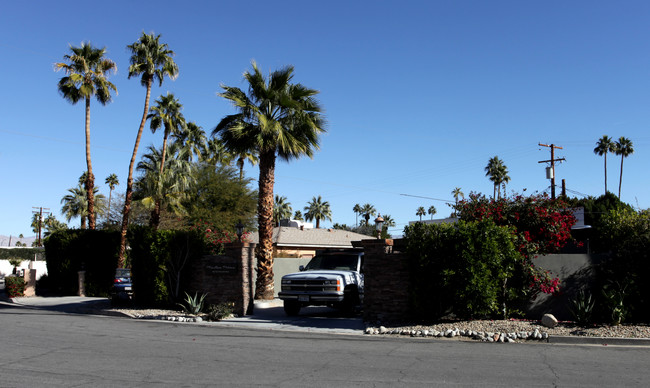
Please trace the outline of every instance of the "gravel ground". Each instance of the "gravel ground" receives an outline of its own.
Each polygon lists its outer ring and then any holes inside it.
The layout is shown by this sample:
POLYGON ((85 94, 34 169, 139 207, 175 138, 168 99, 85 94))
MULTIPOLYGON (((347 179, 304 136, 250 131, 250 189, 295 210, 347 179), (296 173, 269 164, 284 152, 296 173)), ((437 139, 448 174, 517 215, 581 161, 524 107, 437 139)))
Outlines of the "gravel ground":
MULTIPOLYGON (((449 330, 482 332, 489 333, 508 333, 531 332, 537 330, 550 336, 580 336, 614 338, 650 338, 650 325, 646 324, 636 325, 620 325, 616 326, 604 325, 595 325, 588 327, 583 327, 571 322, 559 322, 557 326, 552 328, 542 326, 538 321, 516 320, 477 320, 473 321, 462 321, 429 325, 405 325, 395 326, 385 325, 384 334, 394 334, 410 332, 445 332, 449 330)), ((160 319, 164 317, 194 317, 183 312, 171 310, 149 309, 112 308, 105 311, 119 313, 138 319, 160 319)), ((379 329, 380 324, 370 324, 367 326, 379 329)))

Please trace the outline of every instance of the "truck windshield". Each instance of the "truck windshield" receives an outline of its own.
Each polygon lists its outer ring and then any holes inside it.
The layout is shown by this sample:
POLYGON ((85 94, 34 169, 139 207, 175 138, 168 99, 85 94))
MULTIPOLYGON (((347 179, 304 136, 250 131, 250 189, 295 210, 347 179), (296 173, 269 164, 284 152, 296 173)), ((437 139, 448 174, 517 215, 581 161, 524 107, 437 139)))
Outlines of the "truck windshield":
POLYGON ((344 253, 340 255, 318 255, 311 259, 311 260, 305 267, 305 271, 314 270, 346 270, 357 271, 358 255, 354 254, 345 255, 344 253))

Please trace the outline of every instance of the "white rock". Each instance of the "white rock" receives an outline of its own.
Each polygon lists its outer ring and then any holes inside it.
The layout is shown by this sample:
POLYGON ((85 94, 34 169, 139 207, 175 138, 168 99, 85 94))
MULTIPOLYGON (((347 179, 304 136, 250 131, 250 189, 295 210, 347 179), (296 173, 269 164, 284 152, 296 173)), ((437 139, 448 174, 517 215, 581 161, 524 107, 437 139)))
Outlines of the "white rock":
POLYGON ((201 322, 204 320, 200 317, 196 317, 195 320, 195 322, 201 322))
POLYGON ((380 334, 384 334, 387 333, 388 329, 384 326, 380 326, 379 331, 380 334))
POLYGON ((557 326, 558 322, 556 318, 551 314, 544 314, 541 320, 541 324, 546 327, 552 328, 557 326))
POLYGON ((429 336, 429 332, 428 330, 424 330, 422 333, 423 336, 429 336))
POLYGON ((547 340, 549 337, 548 333, 547 332, 543 332, 545 333, 542 333, 542 338, 543 340, 547 340))
POLYGON ((365 333, 371 335, 369 334, 373 334, 374 331, 373 328, 369 327, 367 329, 366 327, 365 333))

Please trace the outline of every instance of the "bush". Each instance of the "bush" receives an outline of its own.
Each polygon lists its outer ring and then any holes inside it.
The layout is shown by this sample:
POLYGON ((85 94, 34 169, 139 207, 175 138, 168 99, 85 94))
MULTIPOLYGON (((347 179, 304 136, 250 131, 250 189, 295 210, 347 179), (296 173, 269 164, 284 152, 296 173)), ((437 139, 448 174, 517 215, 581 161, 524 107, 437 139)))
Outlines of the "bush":
POLYGON ((184 309, 182 310, 186 312, 186 313, 196 315, 200 314, 203 309, 204 303, 205 298, 207 294, 203 294, 199 297, 197 292, 193 297, 186 293, 185 292, 186 297, 185 302, 177 304, 184 309))
POLYGON ((114 231, 69 229, 53 233, 45 241, 46 259, 50 284, 55 287, 52 291, 65 295, 75 295, 78 290, 78 271, 85 270, 86 294, 90 296, 108 296, 112 289, 117 261, 119 246, 120 232, 114 231))
POLYGON ((221 303, 217 305, 210 305, 207 309, 206 313, 207 315, 207 319, 211 321, 219 321, 225 318, 230 317, 233 313, 234 307, 234 303, 221 303))
POLYGON ((405 229, 405 238, 407 242, 407 253, 409 257, 412 289, 410 290, 412 311, 417 317, 438 319, 448 314, 463 318, 474 318, 508 314, 508 305, 516 294, 511 292, 508 287, 509 279, 523 259, 514 246, 511 228, 495 225, 490 219, 478 222, 467 222, 461 221, 454 225, 417 223, 405 229))
POLYGON ((22 277, 12 276, 6 276, 5 279, 5 285, 6 291, 9 297, 13 298, 14 297, 19 297, 24 296, 25 285, 25 281, 22 277))

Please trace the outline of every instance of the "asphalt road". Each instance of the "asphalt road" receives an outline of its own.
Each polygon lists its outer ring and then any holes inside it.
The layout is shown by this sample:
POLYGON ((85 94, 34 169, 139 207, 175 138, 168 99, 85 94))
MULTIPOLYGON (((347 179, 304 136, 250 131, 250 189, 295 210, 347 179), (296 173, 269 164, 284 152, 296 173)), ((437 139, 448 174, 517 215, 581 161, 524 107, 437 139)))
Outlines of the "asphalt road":
POLYGON ((111 387, 116 386, 282 386, 293 387, 366 386, 604 386, 647 386, 650 381, 650 349, 641 347, 570 346, 545 344, 497 344, 411 338, 292 332, 158 321, 135 320, 124 318, 73 314, 0 303, 0 387, 77 386, 111 387))

